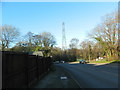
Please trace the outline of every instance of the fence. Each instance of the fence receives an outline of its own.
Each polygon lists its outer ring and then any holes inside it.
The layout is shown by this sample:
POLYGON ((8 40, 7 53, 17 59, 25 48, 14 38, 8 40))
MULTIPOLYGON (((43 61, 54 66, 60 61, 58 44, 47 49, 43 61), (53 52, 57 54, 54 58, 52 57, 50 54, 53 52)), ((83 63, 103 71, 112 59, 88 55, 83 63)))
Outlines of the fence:
POLYGON ((42 75, 50 70, 51 63, 52 61, 50 57, 43 57, 32 55, 28 55, 27 53, 23 53, 7 52, 2 52, 2 86, 3 90, 5 88, 27 88, 31 87, 32 84, 38 80, 39 80, 42 75))

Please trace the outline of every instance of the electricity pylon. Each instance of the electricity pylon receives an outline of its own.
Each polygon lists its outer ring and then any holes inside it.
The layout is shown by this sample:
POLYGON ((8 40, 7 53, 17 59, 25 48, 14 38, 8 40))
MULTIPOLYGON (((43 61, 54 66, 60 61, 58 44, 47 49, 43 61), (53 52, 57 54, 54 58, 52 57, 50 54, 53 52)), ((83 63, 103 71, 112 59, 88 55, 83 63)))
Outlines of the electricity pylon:
POLYGON ((62 50, 64 51, 66 48, 66 41, 65 28, 65 23, 63 21, 62 26, 62 50))

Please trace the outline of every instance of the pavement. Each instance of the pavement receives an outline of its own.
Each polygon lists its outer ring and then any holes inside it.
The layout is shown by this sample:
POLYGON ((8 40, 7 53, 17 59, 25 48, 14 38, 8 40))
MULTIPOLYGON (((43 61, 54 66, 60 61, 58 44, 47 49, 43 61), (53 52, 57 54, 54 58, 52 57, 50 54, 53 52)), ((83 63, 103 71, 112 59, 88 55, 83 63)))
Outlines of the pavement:
POLYGON ((55 71, 51 71, 46 75, 39 81, 34 85, 34 88, 80 88, 80 87, 76 82, 73 78, 72 80, 72 77, 65 71, 63 69, 56 66, 55 68, 56 70, 55 71))

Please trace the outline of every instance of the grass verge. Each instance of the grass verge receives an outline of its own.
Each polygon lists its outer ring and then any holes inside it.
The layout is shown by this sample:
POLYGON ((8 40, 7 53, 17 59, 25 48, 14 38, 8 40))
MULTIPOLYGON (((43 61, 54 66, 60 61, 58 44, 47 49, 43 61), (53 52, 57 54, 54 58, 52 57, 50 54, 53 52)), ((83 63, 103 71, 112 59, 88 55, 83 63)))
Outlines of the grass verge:
POLYGON ((88 63, 120 63, 120 60, 114 60, 110 61, 102 60, 100 61, 91 61, 88 63))

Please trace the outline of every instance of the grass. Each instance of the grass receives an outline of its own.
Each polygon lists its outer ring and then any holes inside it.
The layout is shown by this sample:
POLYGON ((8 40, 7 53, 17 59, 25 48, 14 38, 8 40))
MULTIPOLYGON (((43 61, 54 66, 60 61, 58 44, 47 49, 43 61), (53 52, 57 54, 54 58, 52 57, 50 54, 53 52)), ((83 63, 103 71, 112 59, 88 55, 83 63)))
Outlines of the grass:
MULTIPOLYGON (((116 60, 108 61, 105 59, 104 59, 100 61, 91 61, 88 63, 120 63, 120 60, 116 60)), ((78 59, 75 61, 73 62, 75 63, 80 62, 78 61, 82 59, 78 59)))
POLYGON ((118 63, 116 62, 120 63, 120 60, 114 60, 110 61, 102 60, 100 61, 91 61, 88 63, 118 63))

